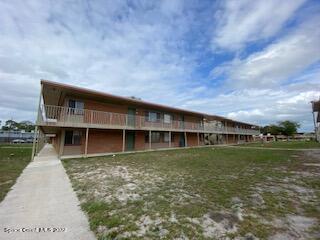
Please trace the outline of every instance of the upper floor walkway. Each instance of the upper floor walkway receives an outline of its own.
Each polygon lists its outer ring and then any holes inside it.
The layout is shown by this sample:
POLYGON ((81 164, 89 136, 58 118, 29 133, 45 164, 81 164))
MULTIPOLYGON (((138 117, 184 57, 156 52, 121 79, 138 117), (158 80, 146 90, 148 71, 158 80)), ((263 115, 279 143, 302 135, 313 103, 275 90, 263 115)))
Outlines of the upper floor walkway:
POLYGON ((42 105, 40 109, 39 116, 37 120, 37 125, 42 126, 72 127, 83 128, 112 129, 140 130, 163 131, 190 132, 228 134, 258 135, 260 130, 236 127, 216 126, 216 125, 204 122, 192 122, 168 119, 159 119, 155 121, 149 121, 145 116, 110 112, 99 111, 86 109, 81 109, 49 105, 42 105))

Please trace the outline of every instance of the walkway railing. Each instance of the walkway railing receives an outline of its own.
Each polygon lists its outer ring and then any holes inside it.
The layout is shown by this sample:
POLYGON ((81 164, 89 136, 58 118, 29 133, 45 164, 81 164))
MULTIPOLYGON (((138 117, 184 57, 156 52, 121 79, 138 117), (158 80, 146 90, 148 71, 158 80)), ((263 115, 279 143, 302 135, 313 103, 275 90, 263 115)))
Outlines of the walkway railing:
POLYGON ((217 127, 206 124, 192 122, 173 120, 167 122, 163 119, 156 121, 148 121, 145 116, 137 115, 131 115, 119 113, 107 112, 93 110, 72 108, 59 106, 47 105, 43 105, 41 108, 38 121, 38 125, 55 126, 78 127, 91 127, 100 128, 123 129, 143 130, 176 131, 206 132, 217 133, 244 134, 248 134, 252 135, 259 134, 259 131, 251 129, 247 129, 227 127, 217 127))

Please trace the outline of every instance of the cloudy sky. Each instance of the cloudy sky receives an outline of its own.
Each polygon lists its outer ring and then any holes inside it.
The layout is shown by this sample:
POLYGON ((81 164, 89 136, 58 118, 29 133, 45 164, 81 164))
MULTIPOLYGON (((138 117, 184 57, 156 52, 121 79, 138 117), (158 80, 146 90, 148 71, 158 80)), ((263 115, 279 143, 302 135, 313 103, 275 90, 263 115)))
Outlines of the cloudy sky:
POLYGON ((320 1, 292 0, 266 0, 207 1, 203 0, 123 1, 108 0, 96 1, 87 0, 71 1, 0 0, 0 120, 12 119, 19 120, 34 120, 40 87, 39 80, 46 79, 80 86, 125 96, 136 96, 148 101, 226 116, 230 118, 262 125, 288 119, 300 122, 304 131, 312 130, 312 119, 310 101, 320 98, 320 1))

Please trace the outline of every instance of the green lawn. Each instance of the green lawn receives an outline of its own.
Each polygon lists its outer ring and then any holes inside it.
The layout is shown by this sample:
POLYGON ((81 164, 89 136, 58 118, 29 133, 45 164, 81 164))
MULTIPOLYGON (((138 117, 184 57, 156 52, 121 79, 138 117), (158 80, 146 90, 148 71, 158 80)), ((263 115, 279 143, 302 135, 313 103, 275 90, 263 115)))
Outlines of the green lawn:
POLYGON ((4 145, 0 145, 0 201, 2 201, 7 193, 14 184, 16 180, 26 166, 31 160, 31 152, 32 148, 24 145, 23 149, 17 145, 14 145, 14 147, 8 147, 4 145))
POLYGON ((307 156, 293 151, 277 151, 250 149, 202 148, 141 153, 96 158, 65 160, 63 163, 81 202, 81 207, 88 214, 91 228, 96 234, 99 239, 139 239, 143 238, 156 239, 188 238, 193 239, 220 239, 226 237, 255 236, 263 239, 277 235, 293 239, 298 236, 310 239, 319 234, 320 208, 320 168, 311 165, 320 162, 316 155, 311 154, 307 156))
POLYGON ((20 144, 22 143, 16 144, 5 144, 1 143, 0 146, 0 148, 6 147, 23 148, 32 148, 32 143, 26 143, 20 144))
POLYGON ((241 145, 239 146, 244 146, 248 147, 249 146, 256 147, 260 147, 279 148, 298 149, 303 149, 320 148, 320 143, 313 141, 276 141, 278 142, 260 143, 253 143, 241 145))

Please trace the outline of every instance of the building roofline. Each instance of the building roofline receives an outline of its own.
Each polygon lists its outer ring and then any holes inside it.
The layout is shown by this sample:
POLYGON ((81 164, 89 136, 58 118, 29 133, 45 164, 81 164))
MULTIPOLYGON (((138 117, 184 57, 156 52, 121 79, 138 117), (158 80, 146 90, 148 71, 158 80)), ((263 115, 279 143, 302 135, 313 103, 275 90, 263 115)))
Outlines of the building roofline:
POLYGON ((320 100, 315 100, 317 101, 311 101, 312 107, 313 112, 320 112, 320 100))
POLYGON ((194 115, 202 116, 208 118, 214 118, 225 121, 238 123, 252 126, 259 127, 260 126, 244 122, 233 120, 225 117, 194 111, 187 110, 179 108, 154 103, 136 99, 111 94, 86 88, 74 86, 75 85, 66 84, 52 81, 43 79, 41 79, 41 85, 48 85, 65 89, 91 95, 96 96, 103 98, 112 98, 112 99, 125 101, 133 104, 140 105, 146 105, 150 107, 159 108, 161 108, 177 112, 181 112, 194 115))

